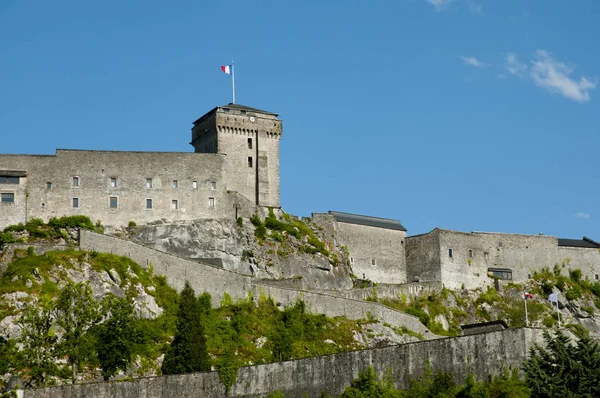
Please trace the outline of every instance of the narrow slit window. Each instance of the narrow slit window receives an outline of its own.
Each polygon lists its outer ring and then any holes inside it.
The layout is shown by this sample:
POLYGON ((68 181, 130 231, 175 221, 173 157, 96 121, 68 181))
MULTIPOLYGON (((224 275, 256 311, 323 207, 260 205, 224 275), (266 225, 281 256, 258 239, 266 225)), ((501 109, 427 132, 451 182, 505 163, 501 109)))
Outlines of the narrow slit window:
POLYGON ((153 207, 153 200, 151 199, 146 199, 146 209, 152 209, 153 207))
POLYGON ((116 188, 117 186, 117 178, 113 177, 110 180, 110 185, 112 188, 116 188))
POLYGON ((72 207, 75 208, 79 208, 79 198, 72 198, 72 207))
POLYGON ((450 248, 448 250, 448 256, 449 258, 453 258, 453 250, 454 249, 450 248))
POLYGON ((489 252, 484 252, 484 259, 487 260, 489 259, 489 252))
POLYGON ((252 138, 248 138, 247 141, 248 145, 248 149, 252 149, 253 147, 252 138))
POLYGON ((468 253, 469 258, 473 258, 473 251, 474 250, 470 249, 469 248, 468 253))
POLYGON ((79 177, 78 177, 74 176, 76 177, 72 177, 72 186, 75 187, 79 187, 80 184, 79 177))
POLYGON ((198 188, 198 184, 197 181, 192 181, 192 189, 196 189, 198 188))
POLYGON ((376 259, 372 258, 371 261, 371 265, 375 266, 376 264, 376 259))
POLYGON ((251 168, 253 167, 253 159, 252 157, 248 157, 248 167, 251 168))
POLYGON ((174 189, 178 189, 178 182, 177 180, 173 180, 172 183, 172 188, 174 189))

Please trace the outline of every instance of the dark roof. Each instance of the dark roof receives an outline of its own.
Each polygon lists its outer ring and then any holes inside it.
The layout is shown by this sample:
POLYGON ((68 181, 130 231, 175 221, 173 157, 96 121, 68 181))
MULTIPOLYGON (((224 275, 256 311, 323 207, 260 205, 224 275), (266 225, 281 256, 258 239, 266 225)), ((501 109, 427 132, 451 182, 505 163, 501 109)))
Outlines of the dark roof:
POLYGON ((463 330, 467 329, 471 329, 490 326, 497 325, 503 326, 504 329, 508 329, 509 327, 504 320, 497 320, 493 321, 478 323, 461 325, 461 329, 463 330))
POLYGON ((224 105, 217 107, 220 108, 227 108, 231 109, 244 110, 253 112, 257 112, 271 115, 278 116, 279 115, 268 111, 258 109, 239 104, 235 104, 229 103, 228 105, 224 105))
POLYGON ((558 238, 558 246, 573 247, 588 248, 592 248, 596 249, 600 248, 600 243, 597 242, 585 236, 581 240, 573 239, 568 239, 558 238))
POLYGON ((235 104, 229 103, 229 104, 216 107, 206 113, 195 121, 193 122, 194 126, 198 124, 205 119, 210 115, 217 111, 218 108, 222 108, 242 110, 253 112, 261 113, 275 116, 276 117, 279 115, 268 111, 258 109, 239 104, 235 104))
POLYGON ((402 231, 408 231, 401 224, 398 220, 359 215, 334 211, 329 211, 329 214, 333 215, 336 221, 354 224, 369 226, 402 231))

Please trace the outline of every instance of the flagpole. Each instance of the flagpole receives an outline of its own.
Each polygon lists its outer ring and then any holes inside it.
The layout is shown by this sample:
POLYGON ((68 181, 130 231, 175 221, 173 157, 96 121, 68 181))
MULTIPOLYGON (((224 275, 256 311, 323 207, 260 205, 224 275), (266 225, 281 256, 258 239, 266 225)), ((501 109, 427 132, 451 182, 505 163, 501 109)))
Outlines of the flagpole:
POLYGON ((528 318, 527 301, 527 296, 525 292, 523 292, 524 296, 525 306, 525 315, 526 327, 528 327, 528 318))
POLYGON ((232 103, 235 104, 235 87, 234 68, 234 62, 232 57, 231 69, 232 79, 232 103))
POLYGON ((558 317, 558 328, 560 329, 561 327, 560 312, 559 313, 558 299, 556 302, 556 309, 558 317))

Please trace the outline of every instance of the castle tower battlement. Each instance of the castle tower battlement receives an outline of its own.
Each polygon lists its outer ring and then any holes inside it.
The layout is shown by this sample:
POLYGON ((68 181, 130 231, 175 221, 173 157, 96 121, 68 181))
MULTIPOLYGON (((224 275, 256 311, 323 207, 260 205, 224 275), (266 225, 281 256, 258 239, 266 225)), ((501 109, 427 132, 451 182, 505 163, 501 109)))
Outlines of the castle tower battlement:
POLYGON ((279 154, 279 140, 282 134, 282 123, 277 114, 237 104, 230 104, 216 107, 194 122, 191 144, 197 153, 217 153, 227 155, 230 169, 228 188, 239 192, 257 205, 273 207, 280 207, 279 154))

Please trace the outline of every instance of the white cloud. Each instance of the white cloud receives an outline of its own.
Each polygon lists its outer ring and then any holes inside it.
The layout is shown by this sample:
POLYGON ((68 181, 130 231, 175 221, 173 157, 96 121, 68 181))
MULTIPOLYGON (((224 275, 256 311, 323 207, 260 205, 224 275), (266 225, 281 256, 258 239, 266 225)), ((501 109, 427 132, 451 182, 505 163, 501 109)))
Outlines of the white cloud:
POLYGON ((531 70, 530 75, 535 84, 551 92, 560 94, 565 97, 580 102, 584 102, 590 99, 589 91, 595 88, 597 84, 597 78, 590 78, 583 76, 578 81, 568 77, 572 74, 573 69, 556 60, 545 50, 537 50, 531 63, 531 70))
POLYGON ((427 2, 433 5, 436 9, 436 11, 440 11, 447 7, 450 4, 456 0, 427 0, 427 2))
POLYGON ((461 56, 460 58, 462 59, 465 64, 479 68, 484 68, 488 66, 490 66, 489 65, 482 62, 473 56, 461 56))
POLYGON ((481 16, 483 16, 483 10, 481 5, 476 3, 472 1, 469 1, 468 3, 470 11, 475 14, 481 16))
POLYGON ((581 219, 588 219, 590 218, 590 214, 582 212, 579 212, 575 214, 575 217, 581 219))
POLYGON ((527 66, 519 61, 517 55, 513 53, 506 53, 504 61, 504 66, 508 73, 516 76, 523 77, 527 70, 527 66))

